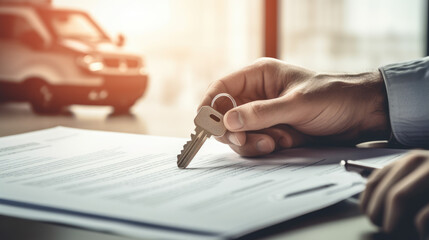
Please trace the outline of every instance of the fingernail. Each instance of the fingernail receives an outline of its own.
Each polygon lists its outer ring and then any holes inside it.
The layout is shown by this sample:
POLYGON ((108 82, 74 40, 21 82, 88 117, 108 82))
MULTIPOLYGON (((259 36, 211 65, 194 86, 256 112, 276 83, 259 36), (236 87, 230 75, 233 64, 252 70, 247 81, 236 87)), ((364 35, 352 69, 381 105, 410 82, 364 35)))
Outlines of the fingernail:
POLYGON ((259 140, 256 144, 256 147, 258 151, 263 152, 269 152, 271 151, 271 147, 270 143, 266 140, 264 139, 259 140))
POLYGON ((238 140, 237 136, 235 134, 231 133, 229 133, 227 137, 230 142, 237 146, 241 146, 240 142, 238 140))
POLYGON ((239 112, 238 111, 234 111, 229 113, 226 120, 228 125, 230 128, 230 130, 236 130, 242 128, 244 124, 239 112))

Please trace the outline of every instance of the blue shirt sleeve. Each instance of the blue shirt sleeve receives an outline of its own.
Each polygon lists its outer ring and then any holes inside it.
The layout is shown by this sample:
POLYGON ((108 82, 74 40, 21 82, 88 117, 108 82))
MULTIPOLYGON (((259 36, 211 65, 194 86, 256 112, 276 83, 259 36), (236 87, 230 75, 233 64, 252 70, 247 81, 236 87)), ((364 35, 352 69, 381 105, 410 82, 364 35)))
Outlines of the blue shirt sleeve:
POLYGON ((394 140, 405 146, 412 147, 429 147, 429 57, 421 59, 402 63, 398 63, 384 66, 380 68, 386 87, 388 104, 392 133, 394 140))

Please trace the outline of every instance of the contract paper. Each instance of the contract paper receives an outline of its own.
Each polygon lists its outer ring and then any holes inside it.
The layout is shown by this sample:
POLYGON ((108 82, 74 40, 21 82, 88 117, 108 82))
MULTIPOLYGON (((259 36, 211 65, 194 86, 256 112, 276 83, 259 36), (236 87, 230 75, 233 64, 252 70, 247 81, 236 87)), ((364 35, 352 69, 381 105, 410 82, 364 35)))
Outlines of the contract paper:
POLYGON ((338 164, 341 159, 361 160, 376 165, 383 166, 403 155, 407 151, 394 149, 318 148, 290 149, 260 158, 242 158, 225 145, 209 139, 198 153, 187 169, 177 169, 177 156, 187 139, 127 134, 57 127, 44 130, 0 138, 0 214, 32 219, 55 222, 135 237, 169 239, 232 239, 272 225, 336 203, 358 193, 364 189, 365 180, 357 174, 347 172, 338 164))

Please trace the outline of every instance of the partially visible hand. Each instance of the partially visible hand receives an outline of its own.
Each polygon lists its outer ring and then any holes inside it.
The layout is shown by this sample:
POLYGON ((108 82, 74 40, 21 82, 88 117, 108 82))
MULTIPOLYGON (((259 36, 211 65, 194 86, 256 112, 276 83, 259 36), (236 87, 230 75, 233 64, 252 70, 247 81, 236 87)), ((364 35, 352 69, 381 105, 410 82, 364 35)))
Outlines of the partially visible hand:
POLYGON ((228 131, 219 141, 229 144, 231 148, 241 155, 252 156, 267 154, 279 149, 288 148, 319 142, 341 144, 353 144, 362 140, 373 139, 377 137, 386 138, 388 134, 388 125, 384 84, 381 75, 378 71, 368 73, 344 75, 321 74, 295 66, 290 65, 278 60, 264 58, 241 70, 214 82, 209 88, 200 106, 210 104, 215 95, 223 92, 228 93, 234 97, 239 106, 230 110, 218 101, 213 107, 224 114, 224 121, 228 131))
POLYGON ((389 233, 401 231, 417 230, 423 236, 428 236, 429 230, 429 151, 413 151, 396 162, 385 167, 372 174, 368 180, 366 189, 361 196, 361 208, 369 217, 373 223, 381 227, 384 231, 389 233))

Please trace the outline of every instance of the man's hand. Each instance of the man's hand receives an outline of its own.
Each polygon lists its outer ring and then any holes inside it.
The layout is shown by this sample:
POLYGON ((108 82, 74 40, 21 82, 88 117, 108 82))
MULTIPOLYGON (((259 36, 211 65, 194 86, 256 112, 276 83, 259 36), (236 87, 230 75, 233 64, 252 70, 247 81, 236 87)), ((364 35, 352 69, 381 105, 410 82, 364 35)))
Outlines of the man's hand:
POLYGON ((225 114, 224 121, 228 132, 218 140, 231 146, 234 151, 244 156, 254 156, 267 154, 279 149, 289 148, 308 144, 317 143, 353 144, 363 140, 379 138, 387 138, 389 128, 384 84, 380 72, 376 72, 348 75, 341 75, 321 74, 276 60, 264 58, 245 68, 213 83, 209 88, 200 106, 210 104, 215 95, 224 92, 233 96, 239 106, 233 109, 217 100, 214 108, 225 114))
POLYGON ((404 230, 406 231, 416 229, 421 234, 422 238, 428 234, 429 222, 429 151, 415 151, 410 153, 398 161, 383 168, 372 174, 368 180, 366 189, 361 196, 361 208, 369 217, 373 223, 381 227, 386 232, 391 233, 404 230))

